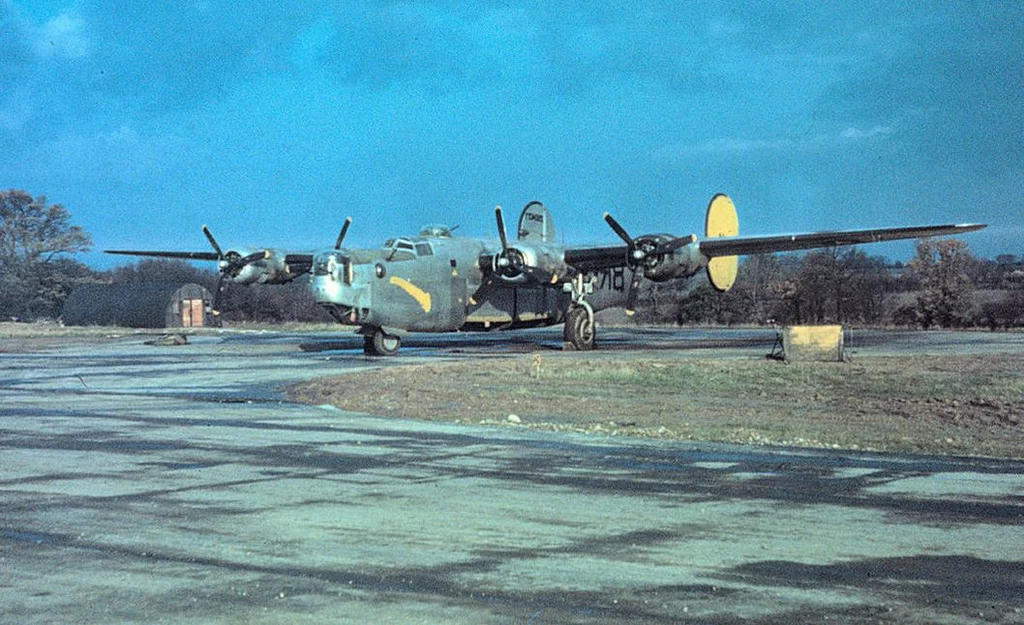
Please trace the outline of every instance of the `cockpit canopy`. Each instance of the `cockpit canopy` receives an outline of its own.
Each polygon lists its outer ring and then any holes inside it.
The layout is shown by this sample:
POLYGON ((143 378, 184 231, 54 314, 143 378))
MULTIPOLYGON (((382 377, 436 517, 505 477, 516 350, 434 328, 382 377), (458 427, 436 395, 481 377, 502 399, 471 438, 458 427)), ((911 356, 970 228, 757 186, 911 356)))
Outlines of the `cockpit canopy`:
POLYGON ((402 237, 389 239, 383 244, 383 249, 390 251, 393 257, 400 254, 404 256, 412 255, 421 257, 433 255, 433 249, 429 242, 417 239, 413 239, 402 237))

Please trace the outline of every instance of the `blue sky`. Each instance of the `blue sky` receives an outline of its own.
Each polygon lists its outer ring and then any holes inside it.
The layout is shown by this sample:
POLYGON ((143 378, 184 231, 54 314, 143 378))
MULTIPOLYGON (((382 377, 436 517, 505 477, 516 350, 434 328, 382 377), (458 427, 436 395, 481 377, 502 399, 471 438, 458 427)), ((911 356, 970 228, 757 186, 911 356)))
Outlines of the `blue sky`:
MULTIPOLYGON (((615 242, 600 216, 608 209, 633 232, 700 233, 707 201, 716 191, 732 194, 740 212, 742 233, 753 234, 970 221, 992 225, 966 238, 977 255, 1024 254, 1024 2, 638 2, 315 2, 220 2, 213 0, 149 2, 0 0, 0 188, 20 188, 63 204, 94 239, 96 248, 207 249, 200 227, 207 222, 224 246, 251 244, 307 250, 331 245, 346 214, 355 218, 347 243, 374 247, 390 235, 415 233, 424 222, 460 224, 462 234, 494 236, 492 206, 502 204, 511 215, 535 198, 549 206, 567 243, 615 242)), ((906 259, 913 245, 887 244, 868 251, 906 259)), ((114 262, 92 252, 81 258, 98 267, 114 262)))

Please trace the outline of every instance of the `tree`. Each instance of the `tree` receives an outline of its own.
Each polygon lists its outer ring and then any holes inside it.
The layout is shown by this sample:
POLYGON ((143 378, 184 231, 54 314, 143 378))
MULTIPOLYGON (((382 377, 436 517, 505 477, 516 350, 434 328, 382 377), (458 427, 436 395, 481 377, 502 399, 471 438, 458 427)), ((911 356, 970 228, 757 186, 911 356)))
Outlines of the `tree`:
POLYGON ((227 321, 249 321, 275 323, 288 321, 334 323, 333 318, 323 309, 317 305, 306 281, 296 281, 282 285, 255 284, 248 286, 228 286, 221 299, 221 308, 227 321))
POLYGON ((886 266, 884 257, 871 257, 858 248, 849 248, 839 259, 843 280, 842 289, 836 289, 836 297, 842 297, 842 301, 837 306, 837 320, 843 323, 875 324, 882 320, 886 312, 886 300, 894 288, 894 281, 886 266))
POLYGON ((677 305, 675 322, 679 325, 695 325, 709 322, 713 320, 716 306, 716 301, 720 295, 707 283, 702 283, 689 292, 687 296, 678 301, 677 305))
POLYGON ((111 270, 110 275, 110 282, 115 284, 169 282, 174 283, 198 283, 212 292, 216 287, 218 276, 214 271, 200 269, 184 261, 175 259, 143 259, 132 265, 127 265, 111 270))
POLYGON ((962 327, 971 324, 974 304, 974 293, 969 274, 973 259, 965 242, 958 239, 945 239, 939 240, 923 239, 918 242, 916 257, 908 263, 909 269, 920 285, 915 311, 916 320, 924 329, 932 326, 949 327, 962 327))
POLYGON ((886 298, 893 287, 893 281, 882 257, 871 257, 855 247, 845 248, 830 248, 808 252, 802 259, 798 270, 783 290, 783 298, 790 310, 782 317, 800 323, 820 323, 824 322, 845 323, 878 323, 884 315, 886 298))
POLYGON ((814 250, 804 255, 796 279, 796 289, 795 298, 800 302, 799 307, 798 322, 822 323, 827 320, 836 321, 841 316, 845 277, 838 247, 819 250, 814 250))
POLYGON ((70 213, 60 204, 47 205, 45 196, 33 197, 21 190, 0 191, 0 318, 34 319, 38 317, 57 316, 75 280, 89 270, 62 255, 87 251, 91 245, 91 237, 79 227, 70 224, 70 213))
POLYGON ((977 319, 977 323, 988 327, 993 330, 1001 328, 1007 329, 1024 325, 1024 290, 1018 289, 1003 292, 1001 297, 993 301, 989 301, 981 304, 977 319))
POLYGON ((744 258, 740 265, 737 280, 732 290, 726 294, 726 299, 733 298, 737 300, 731 308, 742 312, 745 321, 755 321, 762 324, 775 317, 779 306, 780 287, 785 271, 776 254, 758 254, 744 258))

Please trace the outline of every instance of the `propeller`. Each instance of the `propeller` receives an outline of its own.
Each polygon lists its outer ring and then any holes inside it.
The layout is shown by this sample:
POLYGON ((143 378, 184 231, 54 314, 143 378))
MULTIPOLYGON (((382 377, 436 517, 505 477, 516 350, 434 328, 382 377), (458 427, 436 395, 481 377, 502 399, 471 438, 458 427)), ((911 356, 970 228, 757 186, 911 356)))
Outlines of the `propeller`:
POLYGON ((345 218, 345 220, 335 244, 334 249, 339 251, 350 226, 352 222, 352 217, 350 216, 345 218))
POLYGON ((695 241, 694 235, 679 237, 660 243, 650 239, 633 239, 628 233, 607 211, 604 215, 605 220, 612 229, 628 246, 631 262, 638 264, 642 262, 649 266, 655 266, 659 261, 658 257, 676 250, 695 241))
POLYGON ((204 234, 217 254, 217 258, 222 274, 227 274, 233 277, 237 276, 246 266, 256 261, 265 259, 270 256, 270 250, 262 250, 242 256, 236 252, 230 251, 226 254, 224 253, 209 229, 205 224, 202 228, 204 234))
POLYGON ((502 249, 495 257, 495 266, 502 275, 511 278, 521 274, 528 276, 531 280, 540 284, 553 285, 558 283, 558 273, 530 264, 524 252, 518 248, 509 246, 501 206, 496 206, 495 211, 496 221, 502 249))
POLYGON ((251 263, 268 258, 270 254, 270 250, 262 250, 243 256, 232 250, 225 254, 208 227, 204 224, 201 229, 216 253, 220 270, 220 274, 217 283, 212 308, 215 315, 219 314, 219 306, 221 295, 226 289, 225 280, 229 277, 233 278, 239 275, 242 270, 251 263))
MULTIPOLYGON (((555 284, 557 280, 557 275, 527 264, 527 259, 522 250, 509 246, 501 205, 495 207, 495 219, 501 245, 501 250, 493 256, 493 265, 496 273, 508 278, 514 278, 522 274, 537 282, 555 284)), ((484 280, 479 288, 469 299, 471 304, 476 304, 482 297, 494 284, 494 275, 489 275, 484 280)))
POLYGON ((655 268, 661 261, 663 256, 694 241, 693 236, 675 238, 659 244, 655 239, 643 238, 635 239, 629 235, 628 231, 606 211, 603 218, 611 228, 626 244, 628 248, 628 261, 633 270, 633 278, 627 293, 626 314, 631 316, 635 311, 638 290, 642 274, 641 268, 655 268))
POLYGON ((509 248, 504 220, 501 205, 495 207, 495 214, 497 227, 501 243, 501 250, 495 257, 495 265, 499 272, 508 277, 513 277, 523 272, 525 268, 525 260, 521 251, 515 248, 509 248))

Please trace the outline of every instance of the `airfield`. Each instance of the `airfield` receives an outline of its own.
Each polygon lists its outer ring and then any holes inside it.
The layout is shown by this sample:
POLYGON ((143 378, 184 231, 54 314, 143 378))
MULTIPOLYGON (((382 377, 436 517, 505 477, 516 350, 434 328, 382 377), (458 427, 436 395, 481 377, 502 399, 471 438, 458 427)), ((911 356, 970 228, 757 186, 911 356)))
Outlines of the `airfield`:
MULTIPOLYGON (((337 376, 411 364, 476 361, 560 353, 561 329, 505 334, 408 337, 398 359, 366 359, 361 338, 347 333, 213 332, 190 336, 186 346, 148 345, 152 335, 127 334, 95 341, 0 345, 0 616, 3 623, 340 623, 823 623, 1016 623, 1024 620, 1024 461, 960 456, 915 455, 676 441, 396 419, 283 401, 282 387, 318 376, 337 376)), ((601 358, 630 358, 649 350, 682 358, 761 359, 775 341, 772 329, 720 330, 608 329, 601 333, 601 358)), ((850 337, 854 356, 1023 352, 1024 333, 862 332, 850 337)))

